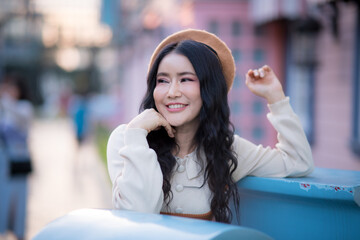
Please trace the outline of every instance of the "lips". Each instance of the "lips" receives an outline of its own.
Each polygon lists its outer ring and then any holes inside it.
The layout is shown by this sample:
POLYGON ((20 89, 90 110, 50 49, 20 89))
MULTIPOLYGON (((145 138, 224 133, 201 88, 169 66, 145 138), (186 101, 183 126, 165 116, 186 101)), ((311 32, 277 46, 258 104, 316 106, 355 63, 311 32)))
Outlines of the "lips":
POLYGON ((173 104, 168 104, 166 105, 169 110, 172 111, 182 110, 188 106, 187 104, 175 103, 171 103, 173 104))

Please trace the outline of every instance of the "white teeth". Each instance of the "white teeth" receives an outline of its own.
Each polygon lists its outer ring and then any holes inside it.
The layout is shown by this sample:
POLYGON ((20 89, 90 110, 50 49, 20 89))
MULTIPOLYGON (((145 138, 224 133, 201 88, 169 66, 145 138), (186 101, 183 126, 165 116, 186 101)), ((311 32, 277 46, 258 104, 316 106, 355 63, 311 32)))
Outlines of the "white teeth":
POLYGON ((181 104, 176 104, 172 105, 169 105, 169 108, 171 109, 182 108, 186 106, 182 104, 181 104))

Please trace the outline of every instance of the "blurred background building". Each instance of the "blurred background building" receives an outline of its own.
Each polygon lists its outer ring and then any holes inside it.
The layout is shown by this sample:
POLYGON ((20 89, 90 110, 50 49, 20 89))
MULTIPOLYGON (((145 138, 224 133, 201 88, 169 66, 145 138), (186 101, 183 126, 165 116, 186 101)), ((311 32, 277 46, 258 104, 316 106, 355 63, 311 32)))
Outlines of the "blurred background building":
POLYGON ((232 50, 236 62, 237 74, 229 98, 232 113, 231 118, 238 134, 257 143, 273 146, 276 141, 276 134, 266 119, 267 107, 265 101, 251 94, 244 84, 244 76, 248 69, 270 64, 282 81, 293 106, 300 117, 313 148, 315 160, 318 166, 352 169, 360 169, 359 152, 359 52, 359 2, 349 0, 217 0, 92 0, 88 1, 0 0, 0 76, 13 71, 21 72, 28 80, 33 103, 39 107, 39 112, 45 116, 66 115, 71 94, 91 94, 96 100, 92 108, 95 118, 105 122, 109 128, 128 121, 136 114, 146 87, 145 81, 148 62, 153 49, 164 37, 178 30, 191 27, 207 30, 216 34, 226 42, 232 50))
POLYGON ((145 92, 148 63, 153 50, 162 39, 176 31, 188 28, 204 29, 216 34, 226 42, 231 49, 235 59, 237 71, 233 87, 229 95, 231 118, 239 135, 258 144, 274 146, 276 142, 276 133, 266 119, 267 109, 266 102, 250 92, 245 85, 245 75, 249 68, 255 68, 268 64, 274 69, 281 81, 295 111, 300 117, 311 145, 316 166, 360 171, 360 2, 356 0, 160 0, 0 0, 0 81, 5 74, 15 72, 26 78, 32 103, 36 106, 38 119, 70 118, 69 111, 75 97, 85 97, 89 103, 90 118, 95 136, 100 133, 96 129, 101 126, 103 138, 98 151, 104 151, 109 132, 119 124, 129 122, 138 112, 140 103, 145 92))
POLYGON ((11 1, 1 0, 0 3, 0 73, 0 80, 6 73, 19 72, 29 80, 28 85, 32 85, 30 96, 34 103, 40 104, 42 100, 41 98, 39 77, 41 73, 42 63, 42 58, 44 51, 44 46, 41 39, 42 23, 42 16, 31 10, 30 1, 20 0, 11 1))

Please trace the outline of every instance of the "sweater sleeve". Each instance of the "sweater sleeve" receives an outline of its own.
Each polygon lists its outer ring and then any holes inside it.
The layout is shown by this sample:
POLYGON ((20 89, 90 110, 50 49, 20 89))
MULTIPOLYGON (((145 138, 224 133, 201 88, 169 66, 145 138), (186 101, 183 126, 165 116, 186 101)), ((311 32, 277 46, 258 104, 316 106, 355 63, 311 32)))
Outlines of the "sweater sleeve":
POLYGON ((119 209, 132 210, 142 212, 159 213, 163 203, 163 193, 162 188, 163 178, 160 166, 157 160, 157 156, 154 150, 150 149, 146 137, 148 132, 143 129, 127 129, 125 125, 120 125, 111 133, 107 147, 107 158, 109 174, 113 185, 112 198, 114 208, 119 209))
POLYGON ((314 166, 311 149, 299 119, 293 111, 289 103, 288 97, 283 100, 268 106, 270 110, 267 117, 270 122, 276 130, 278 142, 274 148, 258 146, 236 135, 234 139, 234 150, 238 158, 238 166, 232 175, 235 182, 248 175, 263 177, 298 177, 307 175, 313 171, 314 166))

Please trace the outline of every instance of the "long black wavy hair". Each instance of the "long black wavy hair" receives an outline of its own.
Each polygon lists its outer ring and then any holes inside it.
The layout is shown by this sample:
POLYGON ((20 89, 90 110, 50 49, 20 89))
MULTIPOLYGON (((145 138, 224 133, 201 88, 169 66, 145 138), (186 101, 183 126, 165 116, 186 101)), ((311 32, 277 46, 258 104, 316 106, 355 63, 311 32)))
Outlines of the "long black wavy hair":
MULTIPOLYGON (((156 85, 156 77, 159 65, 163 58, 172 52, 178 53, 187 57, 193 66, 200 83, 200 92, 203 104, 200 111, 200 124, 194 138, 194 142, 197 146, 198 156, 201 148, 204 152, 206 157, 205 168, 205 176, 204 181, 207 181, 209 187, 212 192, 211 209, 216 221, 223 222, 230 222, 232 218, 232 214, 229 205, 230 200, 233 199, 236 212, 239 201, 238 191, 236 185, 233 181, 231 176, 237 165, 237 160, 235 154, 232 150, 234 128, 229 119, 230 115, 230 111, 227 99, 227 87, 220 62, 215 51, 210 47, 202 43, 190 40, 186 40, 181 42, 168 45, 160 52, 155 61, 148 74, 147 81, 147 91, 141 105, 140 111, 151 108, 156 109, 153 93, 156 85)), ((149 133, 147 139, 151 148, 154 149, 157 154, 163 175, 163 184, 164 200, 168 205, 172 198, 171 186, 170 181, 173 169, 176 164, 175 158, 172 154, 172 150, 176 149, 177 145, 174 139, 169 137, 163 128, 157 131, 153 131, 149 133)))

